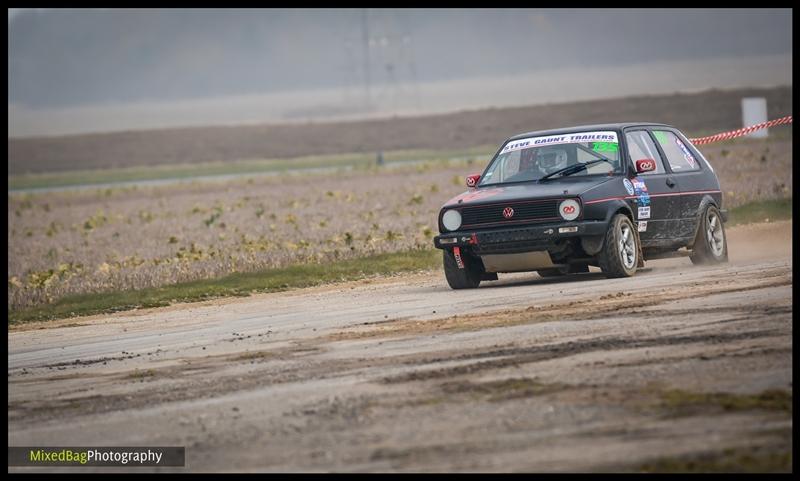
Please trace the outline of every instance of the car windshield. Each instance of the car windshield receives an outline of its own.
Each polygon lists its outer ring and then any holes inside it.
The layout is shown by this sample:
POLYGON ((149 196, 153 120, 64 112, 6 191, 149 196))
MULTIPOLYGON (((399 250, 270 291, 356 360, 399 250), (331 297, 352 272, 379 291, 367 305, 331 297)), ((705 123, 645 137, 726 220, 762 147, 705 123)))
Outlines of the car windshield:
POLYGON ((608 175, 621 172, 621 165, 617 134, 613 131, 591 131, 518 139, 507 142, 492 161, 480 181, 479 186, 553 179, 565 176, 608 175))

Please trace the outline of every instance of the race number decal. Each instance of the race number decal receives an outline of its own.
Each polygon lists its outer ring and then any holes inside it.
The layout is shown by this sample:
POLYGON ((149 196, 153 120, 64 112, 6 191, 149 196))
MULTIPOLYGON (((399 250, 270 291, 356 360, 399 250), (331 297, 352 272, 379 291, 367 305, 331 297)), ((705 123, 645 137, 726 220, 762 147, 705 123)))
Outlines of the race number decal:
POLYGON ((618 144, 611 142, 592 142, 592 150, 596 152, 618 152, 618 144))

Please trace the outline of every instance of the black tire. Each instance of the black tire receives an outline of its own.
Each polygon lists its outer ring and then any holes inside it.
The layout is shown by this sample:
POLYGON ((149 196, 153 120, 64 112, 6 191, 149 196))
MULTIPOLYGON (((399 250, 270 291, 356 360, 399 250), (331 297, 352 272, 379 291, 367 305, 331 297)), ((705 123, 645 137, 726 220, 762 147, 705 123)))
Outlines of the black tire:
POLYGON ((599 266, 606 277, 611 278, 631 277, 635 274, 640 258, 641 252, 637 230, 628 217, 622 214, 617 214, 612 218, 605 236, 603 247, 597 256, 599 266))
POLYGON ((555 268, 551 268, 538 270, 537 272, 540 276, 544 278, 548 278, 562 276, 570 274, 580 273, 584 273, 589 272, 588 264, 569 264, 571 265, 555 268))
POLYGON ((724 227, 721 216, 718 209, 714 206, 709 204, 701 216, 700 223, 690 259, 695 264, 714 264, 728 262, 728 257, 727 238, 725 234, 724 227))
POLYGON ((449 286, 453 289, 457 289, 478 288, 484 273, 484 269, 479 259, 471 259, 462 252, 461 257, 464 264, 464 269, 459 268, 452 250, 443 249, 443 262, 445 274, 449 286))

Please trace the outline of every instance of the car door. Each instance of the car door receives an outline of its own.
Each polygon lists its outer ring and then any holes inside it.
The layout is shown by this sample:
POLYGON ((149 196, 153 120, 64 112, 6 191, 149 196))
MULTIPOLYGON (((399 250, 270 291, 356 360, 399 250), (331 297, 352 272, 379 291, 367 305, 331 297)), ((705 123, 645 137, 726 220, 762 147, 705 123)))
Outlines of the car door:
POLYGON ((657 168, 651 172, 637 173, 630 186, 626 185, 629 195, 633 189, 633 211, 639 232, 642 245, 646 247, 663 245, 673 238, 675 227, 675 213, 679 188, 678 183, 665 168, 665 164, 661 153, 657 148, 652 137, 647 129, 625 130, 625 135, 627 154, 630 161, 630 168, 635 170, 636 161, 644 159, 654 160, 657 168))
POLYGON ((698 218, 698 211, 703 195, 708 192, 709 188, 702 164, 691 151, 684 141, 673 130, 665 128, 653 128, 652 132, 660 151, 664 154, 667 164, 667 169, 672 172, 672 176, 680 186, 680 195, 676 196, 677 206, 675 213, 675 237, 682 239, 690 239, 695 235, 698 218))

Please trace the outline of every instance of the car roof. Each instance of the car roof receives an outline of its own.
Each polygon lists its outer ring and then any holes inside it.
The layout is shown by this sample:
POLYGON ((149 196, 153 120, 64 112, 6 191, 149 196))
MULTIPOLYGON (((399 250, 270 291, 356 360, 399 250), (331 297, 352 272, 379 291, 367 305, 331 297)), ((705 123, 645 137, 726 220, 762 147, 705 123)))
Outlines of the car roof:
POLYGON ((517 134, 506 140, 516 140, 529 137, 555 135, 568 133, 588 131, 621 130, 628 127, 645 126, 657 126, 675 128, 671 126, 663 123, 645 122, 627 122, 623 123, 596 124, 576 126, 564 128, 547 130, 535 131, 517 134))

